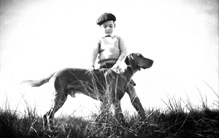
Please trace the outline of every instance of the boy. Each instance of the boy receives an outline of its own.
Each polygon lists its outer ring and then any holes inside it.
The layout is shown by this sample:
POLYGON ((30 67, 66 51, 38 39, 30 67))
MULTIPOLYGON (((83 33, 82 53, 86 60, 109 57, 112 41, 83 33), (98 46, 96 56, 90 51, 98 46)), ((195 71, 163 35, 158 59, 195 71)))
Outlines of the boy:
POLYGON ((113 68, 117 69, 120 62, 124 59, 127 54, 127 51, 123 41, 120 36, 113 35, 113 32, 116 25, 115 24, 116 18, 113 14, 109 13, 104 13, 97 19, 97 23, 103 31, 104 32, 104 36, 100 38, 99 43, 98 41, 98 45, 93 51, 92 64, 91 66, 93 70, 97 56, 99 60, 98 63, 100 66, 100 68, 113 68))
MULTIPOLYGON (((117 70, 119 66, 118 66, 121 61, 126 57, 127 53, 127 51, 123 41, 120 36, 113 35, 113 32, 116 25, 115 24, 116 18, 113 14, 109 13, 103 13, 97 20, 97 25, 99 25, 103 30, 104 34, 105 35, 99 39, 98 45, 93 51, 91 70, 93 70, 97 56, 99 60, 98 63, 100 65, 100 69, 103 68, 113 68, 117 70)), ((147 119, 146 118, 146 115, 139 99, 136 93, 134 86, 136 85, 134 81, 132 79, 129 86, 126 88, 126 92, 127 92, 131 100, 131 102, 143 120, 147 119)))
MULTIPOLYGON (((100 69, 103 68, 112 68, 117 70, 115 71, 121 71, 118 65, 119 65, 121 61, 125 58, 127 54, 127 50, 121 37, 114 35, 113 34, 114 29, 116 25, 115 26, 116 16, 111 13, 104 13, 98 18, 96 23, 100 26, 104 33, 104 36, 100 38, 100 39, 96 48, 93 50, 91 70, 93 70, 95 67, 95 62, 98 55, 99 60, 98 63, 100 65, 100 69)), ((136 85, 134 81, 132 80, 131 79, 131 83, 134 87, 136 85)))

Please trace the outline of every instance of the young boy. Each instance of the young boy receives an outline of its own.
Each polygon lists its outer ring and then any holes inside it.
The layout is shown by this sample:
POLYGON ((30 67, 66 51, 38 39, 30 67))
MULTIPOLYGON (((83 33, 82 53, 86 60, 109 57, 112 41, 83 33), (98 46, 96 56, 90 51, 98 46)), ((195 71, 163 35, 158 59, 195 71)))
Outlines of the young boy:
MULTIPOLYGON (((124 59, 127 54, 127 51, 123 41, 120 36, 113 35, 113 31, 114 31, 116 25, 115 24, 116 18, 113 14, 109 13, 104 13, 97 19, 97 23, 103 31, 105 35, 101 37, 96 48, 93 50, 92 65, 91 65, 93 70, 97 56, 99 60, 98 63, 100 66, 100 68, 113 68, 118 69, 118 66, 123 59, 124 59)), ((132 79, 129 86, 126 88, 126 92, 127 92, 131 100, 131 102, 143 120, 147 119, 146 118, 146 115, 142 106, 140 100, 137 95, 134 86, 136 85, 134 81, 132 79)))
POLYGON ((115 24, 116 18, 113 14, 109 13, 103 13, 97 20, 97 25, 99 25, 102 30, 103 30, 104 34, 100 39, 97 46, 93 51, 92 57, 92 61, 91 68, 94 69, 95 64, 97 56, 99 60, 98 63, 100 66, 100 68, 113 68, 117 69, 119 64, 124 58, 127 54, 127 51, 123 41, 120 36, 113 35, 113 32, 116 26, 115 24))

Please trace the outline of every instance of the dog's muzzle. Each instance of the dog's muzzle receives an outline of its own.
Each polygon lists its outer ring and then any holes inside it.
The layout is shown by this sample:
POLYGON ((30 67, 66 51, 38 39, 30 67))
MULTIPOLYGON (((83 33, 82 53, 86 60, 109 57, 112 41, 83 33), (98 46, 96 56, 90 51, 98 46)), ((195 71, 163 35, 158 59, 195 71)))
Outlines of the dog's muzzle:
POLYGON ((153 64, 154 61, 150 59, 146 59, 146 66, 141 67, 144 69, 150 68, 153 64))

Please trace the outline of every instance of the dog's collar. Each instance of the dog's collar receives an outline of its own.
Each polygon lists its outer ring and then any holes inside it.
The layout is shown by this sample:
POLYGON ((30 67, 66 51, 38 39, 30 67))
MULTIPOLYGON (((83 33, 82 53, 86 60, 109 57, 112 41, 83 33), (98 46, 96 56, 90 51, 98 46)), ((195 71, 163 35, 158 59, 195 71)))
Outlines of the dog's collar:
POLYGON ((135 69, 139 71, 141 70, 141 67, 137 66, 137 65, 133 67, 134 66, 128 65, 128 69, 129 67, 131 71, 132 69, 132 74, 134 72, 133 69, 135 69))
POLYGON ((127 68, 127 69, 130 73, 131 74, 135 73, 134 72, 132 66, 128 65, 127 68))

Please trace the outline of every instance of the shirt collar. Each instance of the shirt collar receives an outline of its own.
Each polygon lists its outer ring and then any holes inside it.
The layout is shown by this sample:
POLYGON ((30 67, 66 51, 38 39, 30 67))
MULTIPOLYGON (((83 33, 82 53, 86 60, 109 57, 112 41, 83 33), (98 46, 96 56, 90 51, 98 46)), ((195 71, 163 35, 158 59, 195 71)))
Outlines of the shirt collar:
POLYGON ((109 37, 114 38, 116 36, 112 35, 105 35, 104 38, 109 37))
POLYGON ((105 35, 105 37, 113 37, 110 35, 105 35))

